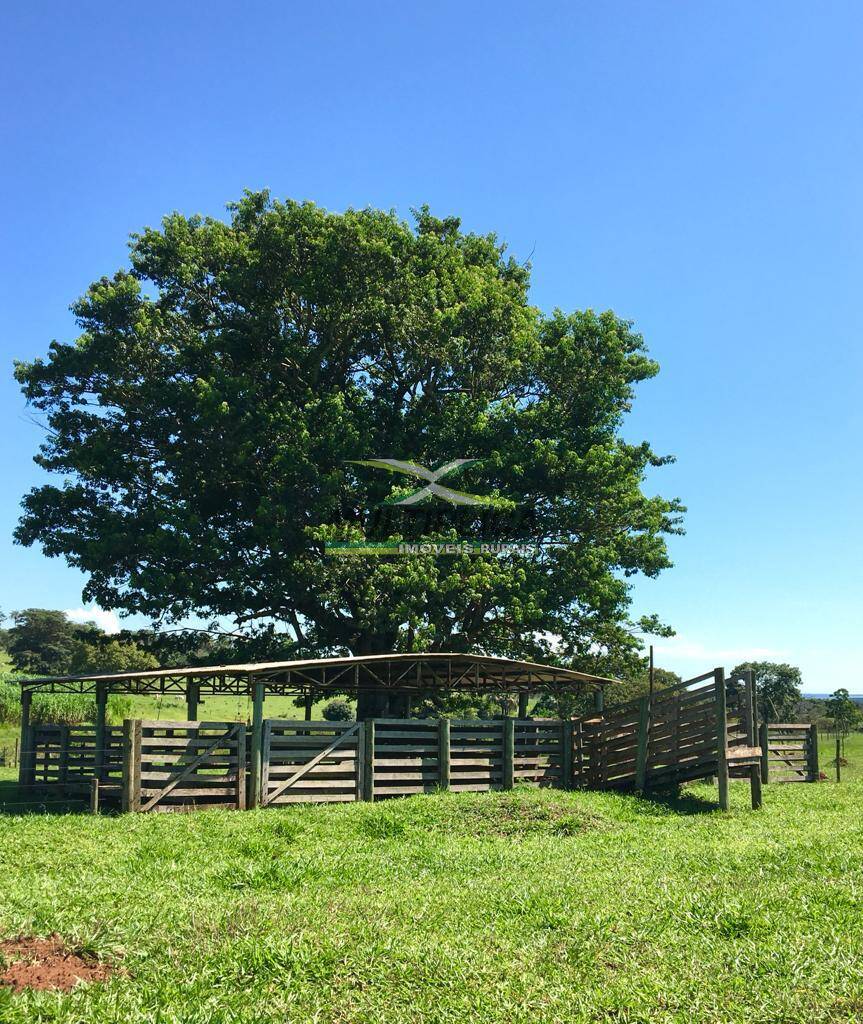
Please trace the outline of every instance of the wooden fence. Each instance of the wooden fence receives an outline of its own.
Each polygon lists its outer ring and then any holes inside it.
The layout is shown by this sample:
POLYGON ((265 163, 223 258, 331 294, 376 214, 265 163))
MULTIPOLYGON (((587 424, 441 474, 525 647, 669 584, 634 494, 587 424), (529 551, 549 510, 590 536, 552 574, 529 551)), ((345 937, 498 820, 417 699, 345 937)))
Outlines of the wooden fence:
POLYGON ((38 724, 31 727, 30 737, 32 748, 29 752, 30 785, 57 789, 65 795, 90 792, 92 778, 98 778, 103 786, 114 787, 118 793, 122 784, 123 762, 123 728, 118 726, 105 726, 104 736, 98 736, 96 726, 91 724, 61 725, 57 724, 38 724))
MULTIPOLYGON (((122 806, 130 810, 179 810, 203 807, 275 806, 304 802, 342 802, 397 797, 445 789, 460 791, 502 790, 521 783, 564 788, 655 790, 702 778, 718 779, 720 806, 728 807, 728 777, 745 777, 751 781, 753 806, 759 806, 763 774, 768 763, 774 777, 792 780, 817 778, 817 749, 808 726, 770 726, 766 758, 755 737, 754 694, 751 680, 727 679, 720 669, 637 700, 573 720, 522 719, 476 720, 381 719, 344 723, 268 719, 261 722, 260 743, 247 746, 245 722, 127 721, 122 730, 106 727, 101 782, 122 785, 122 806)), ((34 726, 35 779, 44 786, 75 783, 87 786, 97 769, 94 727, 34 726)))
POLYGON ((806 723, 763 723, 760 730, 761 762, 761 773, 763 782, 812 782, 819 780, 818 739, 815 725, 806 723))
POLYGON ((727 784, 729 776, 743 776, 754 780, 753 803, 760 801, 760 788, 754 779, 760 775, 760 750, 755 744, 754 696, 751 683, 725 679, 722 672, 713 672, 612 708, 579 723, 583 750, 576 744, 574 758, 584 758, 583 785, 598 789, 632 788, 643 791, 673 786, 696 779, 716 776, 720 787, 720 803, 727 806, 727 784))

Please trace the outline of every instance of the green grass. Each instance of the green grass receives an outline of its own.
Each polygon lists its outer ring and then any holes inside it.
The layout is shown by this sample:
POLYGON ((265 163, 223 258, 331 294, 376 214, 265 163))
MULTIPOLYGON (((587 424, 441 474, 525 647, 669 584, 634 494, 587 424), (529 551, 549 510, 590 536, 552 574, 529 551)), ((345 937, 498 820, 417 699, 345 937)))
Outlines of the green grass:
POLYGON ((0 935, 59 932, 76 945, 122 963, 128 975, 68 994, 0 992, 0 1022, 20 1022, 207 1022, 333 1022, 453 1022, 704 1022, 753 1024, 863 1020, 863 819, 859 813, 863 781, 766 787, 764 810, 749 812, 747 784, 732 783, 732 813, 716 812, 710 786, 694 786, 675 804, 610 794, 519 790, 512 794, 440 795, 366 805, 301 807, 254 812, 94 817, 82 815, 0 817, 0 935))
MULTIPOLYGON (((841 767, 841 781, 863 779, 863 733, 857 732, 848 735, 844 741, 844 757, 848 764, 841 767)), ((831 780, 835 778, 835 736, 822 734, 819 739, 820 770, 826 774, 831 780)))

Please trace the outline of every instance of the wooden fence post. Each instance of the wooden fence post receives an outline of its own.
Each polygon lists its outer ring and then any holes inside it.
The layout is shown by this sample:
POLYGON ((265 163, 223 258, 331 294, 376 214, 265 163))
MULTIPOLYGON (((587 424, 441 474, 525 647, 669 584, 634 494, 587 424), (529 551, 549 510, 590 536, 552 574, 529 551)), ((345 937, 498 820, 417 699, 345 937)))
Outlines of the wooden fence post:
POLYGON ((441 789, 449 790, 451 780, 451 727, 449 718, 440 718, 438 725, 438 749, 439 771, 439 784, 441 789))
MULTIPOLYGON (((126 719, 123 725, 123 767, 122 790, 122 811, 127 812, 135 812, 140 811, 141 803, 140 781, 141 765, 141 720, 132 720, 126 719)), ((99 782, 98 774, 94 779, 99 782)))
POLYGON ((32 690, 22 688, 21 695, 21 725, 19 763, 19 786, 32 785, 34 780, 31 776, 30 765, 34 763, 35 753, 33 749, 33 739, 31 721, 32 690))
POLYGON ((98 778, 93 777, 90 782, 90 812, 94 814, 99 812, 100 799, 99 784, 98 778))
POLYGON ((648 695, 643 695, 639 701, 639 715, 637 745, 635 790, 642 793, 646 786, 646 780, 650 715, 650 700, 648 695))
POLYGON ((363 801, 373 802, 375 786, 374 777, 375 749, 375 719, 368 719, 363 724, 364 737, 362 765, 363 801))
POLYGON ((715 697, 716 706, 717 766, 718 799, 720 808, 726 812, 729 808, 729 779, 727 759, 727 717, 725 679, 725 673, 723 668, 715 668, 714 673, 715 697))
POLYGON ((575 752, 573 771, 573 782, 574 788, 586 788, 586 782, 584 768, 584 742, 583 725, 581 717, 573 723, 573 728, 575 752))
POLYGON ((261 800, 263 720, 264 688, 264 681, 255 681, 251 675, 249 681, 253 689, 253 711, 251 745, 250 786, 249 803, 252 808, 260 807, 261 800))
POLYGON ((69 749, 69 725, 60 726, 59 735, 59 741, 60 745, 58 771, 58 779, 61 795, 66 796, 66 787, 68 775, 69 749))
POLYGON ((105 781, 106 750, 106 726, 108 691, 105 682, 96 682, 96 715, 95 730, 94 773, 101 783, 105 781))
MULTIPOLYGON (((747 669, 745 673, 745 717, 747 745, 751 747, 755 746, 756 730, 756 693, 753 669, 747 669)), ((751 807, 755 809, 760 809, 762 805, 761 764, 760 762, 749 767, 750 783, 751 807)))
POLYGON ((189 681, 186 686, 187 721, 197 721, 198 707, 200 695, 200 686, 199 682, 189 681))
POLYGON ((809 767, 810 781, 819 781, 820 773, 817 724, 811 723, 809 733, 809 767))
POLYGON ((570 791, 573 787, 573 754, 574 722, 570 719, 562 721, 561 736, 561 784, 563 789, 570 791))
POLYGON ((769 727, 766 720, 761 723, 759 730, 759 743, 761 750, 761 760, 760 767, 762 784, 767 784, 769 781, 769 727))
POLYGON ((237 810, 246 810, 246 788, 247 784, 246 775, 246 727, 245 723, 240 723, 237 728, 237 810))
POLYGON ((513 788, 514 780, 514 755, 515 719, 508 717, 503 720, 503 764, 502 768, 503 786, 504 790, 509 790, 513 788))
POLYGON ((839 733, 837 729, 836 736, 835 752, 836 754, 835 762, 836 770, 836 781, 838 784, 841 780, 841 742, 839 733))

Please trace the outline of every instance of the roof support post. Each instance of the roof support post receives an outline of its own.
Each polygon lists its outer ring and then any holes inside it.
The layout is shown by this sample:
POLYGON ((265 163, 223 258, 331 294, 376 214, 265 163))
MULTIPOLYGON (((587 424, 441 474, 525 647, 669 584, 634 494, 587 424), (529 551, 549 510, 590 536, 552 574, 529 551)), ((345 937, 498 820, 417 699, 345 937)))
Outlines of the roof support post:
POLYGON ((518 719, 527 719, 528 707, 529 694, 526 692, 521 692, 518 696, 518 719))
POLYGON ((597 714, 602 714, 604 710, 604 692, 601 686, 596 688, 594 695, 594 707, 597 714))
POLYGON ((253 710, 251 743, 250 786, 249 804, 251 808, 259 807, 261 802, 263 716, 264 694, 264 682, 257 680, 250 673, 249 680, 250 685, 253 689, 253 710))

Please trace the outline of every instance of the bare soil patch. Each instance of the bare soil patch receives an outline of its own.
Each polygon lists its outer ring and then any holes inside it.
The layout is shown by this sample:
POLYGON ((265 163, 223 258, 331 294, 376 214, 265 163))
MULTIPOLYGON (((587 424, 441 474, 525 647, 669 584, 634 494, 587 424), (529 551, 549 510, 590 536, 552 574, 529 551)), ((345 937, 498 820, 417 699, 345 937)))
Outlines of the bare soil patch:
POLYGON ((56 933, 46 938, 19 937, 0 941, 0 984, 17 992, 27 989, 71 991, 79 982, 104 982, 116 969, 91 956, 83 955, 67 947, 62 938, 56 933))

